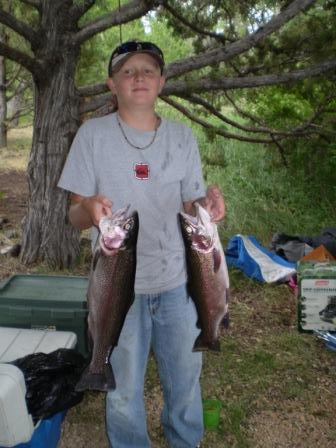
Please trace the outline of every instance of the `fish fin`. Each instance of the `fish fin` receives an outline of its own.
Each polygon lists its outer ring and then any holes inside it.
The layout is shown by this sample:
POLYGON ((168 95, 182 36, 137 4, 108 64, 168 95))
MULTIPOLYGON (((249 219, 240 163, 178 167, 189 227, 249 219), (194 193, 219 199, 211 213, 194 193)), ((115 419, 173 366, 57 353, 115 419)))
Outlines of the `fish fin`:
POLYGON ((205 351, 207 348, 206 343, 205 345, 202 339, 201 334, 196 338, 193 348, 193 350, 191 351, 196 352, 201 351, 205 351))
POLYGON ((202 327, 202 323, 200 318, 198 318, 196 322, 196 327, 200 329, 201 331, 202 327))
POLYGON ((218 272, 219 269, 221 265, 221 255, 219 251, 215 248, 213 249, 213 253, 214 271, 215 273, 218 272))
POLYGON ((228 329, 230 325, 230 323, 229 312, 227 312, 224 316, 220 324, 222 328, 228 329))
POLYGON ((98 260, 101 254, 101 249, 99 248, 95 250, 93 255, 92 264, 92 271, 94 271, 96 267, 98 260))
POLYGON ((95 374, 90 372, 90 365, 85 369, 78 383, 76 384, 75 389, 76 391, 95 390, 106 392, 110 390, 114 390, 116 388, 116 384, 114 374, 111 365, 107 363, 104 367, 103 373, 95 374))
POLYGON ((87 345, 90 352, 94 351, 93 350, 94 344, 94 339, 92 335, 90 330, 88 328, 87 337, 87 345))
POLYGON ((196 339, 194 344, 193 351, 194 352, 200 351, 204 351, 208 349, 212 351, 219 352, 221 351, 219 339, 205 343, 202 338, 202 334, 200 334, 196 339))
POLYGON ((209 350, 217 352, 219 352, 221 351, 220 342, 219 340, 214 340, 216 341, 209 342, 207 345, 209 350))

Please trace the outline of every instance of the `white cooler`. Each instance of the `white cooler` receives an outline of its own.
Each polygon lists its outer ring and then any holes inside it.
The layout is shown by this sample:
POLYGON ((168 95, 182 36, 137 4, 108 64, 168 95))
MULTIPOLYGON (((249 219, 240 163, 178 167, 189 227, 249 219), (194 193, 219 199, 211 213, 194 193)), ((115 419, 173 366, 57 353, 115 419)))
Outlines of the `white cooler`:
POLYGON ((29 354, 41 352, 45 353, 49 353, 59 348, 75 348, 77 341, 77 337, 75 333, 63 331, 39 330, 0 327, 0 447, 12 447, 18 444, 28 442, 31 438, 34 431, 34 427, 31 415, 28 412, 25 399, 26 389, 23 373, 15 366, 5 363, 13 361, 29 354))

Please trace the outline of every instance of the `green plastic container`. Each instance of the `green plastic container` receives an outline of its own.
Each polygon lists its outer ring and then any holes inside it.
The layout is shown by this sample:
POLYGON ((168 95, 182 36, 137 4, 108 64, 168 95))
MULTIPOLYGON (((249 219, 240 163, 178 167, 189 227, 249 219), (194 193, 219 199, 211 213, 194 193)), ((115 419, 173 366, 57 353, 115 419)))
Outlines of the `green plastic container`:
POLYGON ((203 417, 205 429, 210 430, 215 430, 218 428, 220 420, 220 414, 222 406, 222 405, 220 401, 216 399, 205 399, 207 400, 203 400, 203 417))
POLYGON ((0 285, 0 326, 20 328, 43 329, 50 329, 62 331, 73 331, 77 336, 77 348, 85 357, 88 353, 86 331, 87 325, 87 312, 86 295, 88 283, 88 278, 79 276, 58 276, 22 274, 12 276, 0 285))

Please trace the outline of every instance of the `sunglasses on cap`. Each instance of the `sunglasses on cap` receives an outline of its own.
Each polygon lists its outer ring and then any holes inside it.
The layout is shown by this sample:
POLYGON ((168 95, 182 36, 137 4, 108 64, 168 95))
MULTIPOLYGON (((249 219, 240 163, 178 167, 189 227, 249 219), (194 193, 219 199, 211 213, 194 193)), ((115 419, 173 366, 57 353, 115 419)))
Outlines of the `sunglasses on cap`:
POLYGON ((113 52, 110 59, 108 68, 109 76, 118 68, 120 68, 124 59, 129 55, 133 53, 146 53, 152 55, 156 59, 159 64, 162 72, 164 65, 164 57, 163 53, 160 48, 156 45, 150 42, 134 41, 128 41, 118 46, 113 52))

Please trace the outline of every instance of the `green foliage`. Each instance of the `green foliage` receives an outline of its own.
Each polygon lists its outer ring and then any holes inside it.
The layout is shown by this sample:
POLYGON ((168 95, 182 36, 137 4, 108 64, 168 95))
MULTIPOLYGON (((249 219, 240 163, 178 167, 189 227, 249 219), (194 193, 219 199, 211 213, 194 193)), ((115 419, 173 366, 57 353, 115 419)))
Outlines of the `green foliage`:
MULTIPOLYGON (((81 46, 81 54, 77 70, 76 82, 80 85, 94 84, 100 82, 105 82, 107 75, 107 68, 110 56, 113 50, 120 42, 120 32, 123 42, 132 39, 148 40, 156 43, 164 51, 166 65, 174 61, 189 55, 192 47, 191 41, 176 37, 173 38, 171 32, 168 27, 167 21, 164 17, 158 20, 156 13, 148 13, 147 15, 138 20, 109 29, 95 36, 81 46)), ((106 0, 98 3, 95 7, 90 9, 82 20, 84 23, 112 10, 118 8, 118 2, 106 0)))
POLYGON ((335 147, 336 124, 333 118, 336 102, 335 98, 329 97, 329 93, 334 90, 335 84, 327 80, 322 83, 314 83, 310 81, 305 81, 290 88, 275 87, 264 89, 256 94, 250 108, 253 113, 263 117, 270 127, 289 131, 309 121, 314 118, 316 133, 307 135, 300 138, 289 137, 281 142, 285 157, 290 167, 290 171, 294 173, 307 184, 309 189, 311 185, 318 186, 319 194, 328 197, 330 201, 335 191, 334 174, 336 170, 335 147))
MULTIPOLYGON (((83 85, 94 84, 105 81, 108 75, 107 70, 109 59, 113 50, 120 42, 120 27, 114 27, 108 29, 104 32, 98 34, 84 43, 81 47, 81 52, 79 62, 77 66, 76 82, 79 86, 83 85)), ((118 8, 118 1, 114 0, 101 0, 94 5, 86 14, 82 19, 81 23, 84 24, 88 21, 93 20, 118 8)), ((144 26, 140 20, 121 25, 122 40, 125 41, 134 38, 142 39, 145 35, 144 26)))
POLYGON ((192 127, 200 147, 206 184, 216 183, 220 186, 225 198, 227 213, 225 221, 220 225, 220 231, 225 243, 236 233, 255 235, 265 247, 269 245, 272 235, 277 232, 312 235, 318 234, 323 227, 333 226, 336 219, 334 203, 335 193, 335 174, 336 147, 335 143, 321 142, 312 150, 314 143, 309 147, 305 141, 297 140, 291 153, 287 154, 289 162, 288 166, 284 165, 276 148, 230 140, 220 137, 209 139, 206 131, 202 129, 163 104, 159 103, 158 112, 168 118, 181 121, 192 127))
POLYGON ((207 184, 214 183, 218 184, 224 193, 227 209, 227 216, 224 223, 220 227, 221 233, 225 241, 237 233, 255 235, 263 244, 268 245, 273 234, 277 232, 292 234, 316 234, 324 227, 332 225, 336 218, 334 204, 335 190, 332 181, 333 172, 331 167, 322 180, 319 162, 322 158, 317 156, 303 164, 299 156, 297 163, 292 163, 287 167, 282 164, 279 154, 273 149, 251 144, 225 140, 218 137, 211 143, 195 128, 200 144, 205 175, 207 184), (308 182, 306 166, 311 163, 310 177, 308 182))

